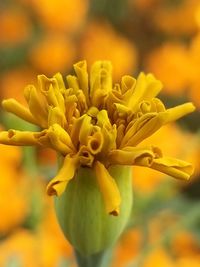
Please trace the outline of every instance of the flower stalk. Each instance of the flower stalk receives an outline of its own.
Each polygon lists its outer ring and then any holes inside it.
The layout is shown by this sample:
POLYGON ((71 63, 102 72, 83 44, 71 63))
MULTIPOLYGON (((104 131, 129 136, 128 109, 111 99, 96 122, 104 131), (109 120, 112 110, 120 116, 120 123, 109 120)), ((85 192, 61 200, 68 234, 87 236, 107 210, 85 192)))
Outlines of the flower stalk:
POLYGON ((89 256, 84 256, 77 251, 75 249, 75 255, 76 261, 78 265, 78 267, 108 267, 112 257, 112 249, 108 249, 110 250, 105 250, 89 256))

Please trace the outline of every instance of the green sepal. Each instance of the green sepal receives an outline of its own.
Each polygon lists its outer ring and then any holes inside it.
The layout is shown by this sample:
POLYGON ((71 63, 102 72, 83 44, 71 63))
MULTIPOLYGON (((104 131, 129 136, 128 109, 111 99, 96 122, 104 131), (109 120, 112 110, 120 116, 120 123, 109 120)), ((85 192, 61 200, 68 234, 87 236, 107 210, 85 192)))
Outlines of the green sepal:
POLYGON ((132 204, 132 176, 131 167, 123 166, 113 166, 109 168, 109 172, 116 182, 120 192, 122 201, 120 208, 120 214, 117 216, 110 215, 106 213, 102 196, 99 190, 94 172, 92 168, 79 168, 74 178, 69 183, 64 193, 59 197, 55 197, 55 208, 58 221, 65 236, 74 247, 81 254, 85 256, 97 253, 113 245, 124 229, 126 225, 130 215, 132 204))

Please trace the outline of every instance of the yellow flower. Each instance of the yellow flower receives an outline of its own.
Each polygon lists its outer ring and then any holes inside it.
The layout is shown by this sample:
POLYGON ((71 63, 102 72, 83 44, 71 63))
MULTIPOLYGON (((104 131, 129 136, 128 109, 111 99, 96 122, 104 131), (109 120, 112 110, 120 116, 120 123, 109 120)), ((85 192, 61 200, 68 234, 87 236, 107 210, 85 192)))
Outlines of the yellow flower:
POLYGON ((96 180, 104 201, 107 214, 118 215, 120 211, 121 198, 117 183, 108 170, 112 165, 137 165, 155 169, 179 179, 188 180, 193 171, 191 164, 181 160, 163 156, 161 150, 154 146, 145 147, 139 146, 142 141, 150 136, 164 125, 181 117, 195 110, 193 103, 187 103, 167 110, 163 103, 156 96, 162 88, 162 83, 151 74, 140 73, 137 80, 127 75, 122 77, 121 82, 113 85, 112 78, 112 64, 108 61, 98 61, 93 64, 88 75, 86 61, 81 61, 74 65, 76 75, 67 75, 67 86, 59 72, 50 79, 43 75, 38 75, 38 86, 28 85, 24 91, 24 96, 28 104, 28 109, 13 99, 4 100, 2 104, 4 109, 31 123, 38 125, 43 129, 39 132, 11 130, 0 132, 0 143, 11 145, 35 145, 43 147, 49 147, 55 150, 64 157, 63 163, 57 175, 48 183, 47 194, 59 196, 64 192, 70 181, 81 167, 93 169, 96 176, 96 180))

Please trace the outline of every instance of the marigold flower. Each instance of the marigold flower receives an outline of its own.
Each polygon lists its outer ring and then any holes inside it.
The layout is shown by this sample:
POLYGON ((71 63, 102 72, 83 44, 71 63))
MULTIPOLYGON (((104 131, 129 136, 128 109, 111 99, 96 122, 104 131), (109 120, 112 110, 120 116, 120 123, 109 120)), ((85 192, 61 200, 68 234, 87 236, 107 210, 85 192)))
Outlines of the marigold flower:
POLYGON ((85 60, 74 65, 76 75, 67 75, 67 87, 59 73, 50 78, 43 75, 38 75, 38 87, 29 84, 24 91, 24 96, 28 104, 28 109, 13 99, 4 100, 2 104, 4 109, 31 123, 35 124, 44 129, 39 132, 20 131, 12 129, 0 132, 0 143, 11 145, 34 145, 53 148, 64 157, 63 164, 58 173, 47 185, 47 194, 60 196, 65 190, 69 182, 74 176, 79 167, 87 167, 95 170, 97 181, 105 203, 106 212, 117 216, 120 211, 121 197, 114 178, 108 173, 108 167, 114 165, 137 165, 155 169, 179 179, 188 180, 193 171, 191 164, 181 160, 169 157, 164 157, 160 149, 154 146, 144 147, 138 145, 164 125, 177 119, 195 110, 193 103, 187 103, 167 110, 163 103, 156 96, 162 88, 162 83, 151 74, 140 73, 137 80, 130 76, 123 76, 120 84, 112 84, 112 64, 108 61, 98 61, 93 64, 89 77, 85 60))
POLYGON ((86 61, 81 61, 74 65, 76 75, 68 75, 66 86, 60 73, 55 74, 52 78, 48 78, 44 75, 38 75, 38 86, 28 85, 24 90, 24 96, 29 107, 25 107, 14 99, 7 99, 2 102, 3 108, 8 111, 31 123, 35 124, 43 129, 39 132, 11 130, 0 132, 0 143, 11 145, 33 145, 52 148, 57 151, 60 156, 62 164, 58 173, 47 185, 47 195, 56 195, 55 202, 56 213, 60 225, 66 237, 82 255, 90 255, 99 252, 112 245, 124 229, 130 214, 132 202, 131 170, 129 166, 136 165, 154 169, 179 179, 188 180, 193 171, 191 164, 181 160, 169 157, 164 157, 160 149, 154 145, 144 146, 139 146, 142 141, 150 136, 164 125, 181 117, 195 110, 193 103, 187 103, 167 110, 163 103, 156 96, 162 88, 162 83, 151 74, 140 73, 137 80, 130 76, 126 75, 122 77, 121 82, 113 85, 112 78, 112 64, 108 61, 98 61, 93 64, 88 75, 86 61))

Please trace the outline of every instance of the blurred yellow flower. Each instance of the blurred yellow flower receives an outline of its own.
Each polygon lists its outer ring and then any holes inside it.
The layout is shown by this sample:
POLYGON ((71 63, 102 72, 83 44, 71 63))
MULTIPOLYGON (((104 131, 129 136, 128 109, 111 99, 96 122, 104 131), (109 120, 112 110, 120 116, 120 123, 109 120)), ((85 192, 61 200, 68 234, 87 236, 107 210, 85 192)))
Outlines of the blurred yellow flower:
POLYGON ((164 3, 168 1, 160 1, 160 4, 156 6, 156 12, 152 12, 153 16, 153 20, 156 27, 169 34, 179 35, 188 34, 192 34, 196 32, 197 30, 197 25, 195 15, 197 8, 199 5, 199 0, 185 0, 175 4, 174 5, 173 1, 169 1, 168 0, 169 4, 164 3))
POLYGON ((187 232, 182 230, 183 231, 178 231, 174 236, 172 242, 172 250, 173 252, 176 257, 194 257, 199 254, 200 250, 197 237, 193 234, 191 232, 187 232))
POLYGON ((1 215, 0 226, 0 235, 4 235, 10 232, 15 227, 21 224, 24 220, 27 215, 28 211, 28 205, 29 205, 26 192, 27 188, 26 178, 25 180, 22 173, 19 169, 21 158, 21 152, 19 148, 1 145, 0 146, 1 151, 0 158, 0 163, 1 161, 0 170, 1 175, 0 180, 0 211, 1 215))
POLYGON ((35 68, 40 72, 44 72, 50 75, 51 75, 59 71, 65 71, 69 69, 75 57, 75 48, 73 42, 68 38, 62 35, 47 35, 42 39, 30 50, 29 57, 30 61, 35 68))
POLYGON ((141 230, 136 228, 134 229, 128 230, 122 237, 120 242, 116 249, 115 256, 113 260, 112 266, 115 267, 122 267, 126 266, 130 262, 138 255, 142 246, 142 232, 140 231, 141 230))
POLYGON ((166 267, 176 267, 176 265, 174 264, 172 259, 163 248, 157 248, 152 251, 145 257, 144 264, 143 263, 142 267, 161 267, 159 266, 166 267))
POLYGON ((80 54, 81 58, 87 58, 87 61, 90 67, 94 61, 101 59, 110 60, 115 67, 113 71, 113 76, 114 80, 119 80, 121 76, 128 73, 132 74, 136 68, 137 64, 137 52, 134 44, 129 42, 126 38, 122 36, 118 33, 107 23, 101 22, 91 22, 85 30, 81 41, 80 50, 80 54))
POLYGON ((9 8, 11 9, 4 9, 0 10, 0 26, 1 24, 0 31, 0 43, 5 45, 10 44, 14 45, 25 41, 29 38, 31 31, 31 24, 29 19, 25 12, 23 12, 19 10, 12 8, 14 9, 9 8))
POLYGON ((199 267, 200 257, 198 256, 194 257, 184 257, 177 260, 176 267, 199 267))
POLYGON ((165 85, 165 92, 173 95, 177 95, 181 92, 185 90, 189 84, 190 81, 189 76, 191 72, 191 63, 190 58, 188 54, 188 49, 183 45, 179 43, 165 43, 160 47, 159 47, 150 53, 146 60, 146 65, 148 70, 154 73, 158 78, 162 80, 165 85), (173 75, 176 74, 176 77, 173 75))
POLYGON ((189 77, 190 81, 190 87, 189 94, 191 98, 199 108, 200 106, 200 96, 199 92, 200 76, 200 67, 199 69, 200 63, 200 33, 198 33, 192 40, 188 51, 191 62, 190 67, 189 77))
POLYGON ((25 104, 26 102, 24 99, 23 95, 21 93, 21 89, 25 87, 28 83, 35 83, 35 77, 36 75, 34 71, 30 69, 27 69, 25 66, 20 68, 14 69, 4 73, 1 77, 0 82, 1 91, 0 92, 0 97, 2 101, 2 99, 14 97, 16 99, 21 103, 25 104))
POLYGON ((24 267, 28 266, 33 267, 39 266, 42 267, 54 267, 63 259, 68 257, 71 253, 67 246, 65 246, 65 253, 61 248, 61 244, 57 236, 53 236, 50 232, 45 230, 41 233, 38 231, 33 232, 28 230, 22 229, 18 229, 10 235, 5 241, 0 244, 0 266, 9 266, 11 263, 24 267))
POLYGON ((72 0, 74 1, 66 0, 60 0, 58 1, 54 0, 48 1, 50 0, 43 0, 39 1, 35 0, 31 0, 32 7, 34 8, 40 19, 42 24, 43 24, 49 29, 57 31, 55 32, 62 31, 68 32, 72 33, 80 28, 84 22, 86 14, 87 14, 88 6, 88 0, 72 0))
POLYGON ((114 215, 118 215, 120 211, 121 197, 115 178, 110 175, 107 167, 115 165, 137 165, 155 169, 179 179, 188 180, 193 171, 191 164, 184 161, 169 157, 164 157, 160 149, 154 146, 137 147, 141 142, 150 136, 167 123, 174 121, 191 112, 195 109, 192 103, 187 103, 167 110, 163 103, 156 96, 162 88, 162 83, 151 74, 140 73, 137 80, 127 75, 123 76, 120 84, 112 84, 112 64, 108 61, 98 61, 93 64, 88 76, 86 61, 81 61, 74 65, 76 75, 67 75, 67 87, 60 73, 55 74, 53 78, 48 78, 44 75, 38 75, 38 87, 29 84, 24 91, 24 95, 29 107, 25 107, 13 99, 4 100, 2 104, 4 109, 44 129, 39 132, 18 131, 12 129, 0 132, 0 143, 11 145, 34 145, 53 148, 64 157, 63 164, 58 173, 47 185, 47 194, 60 196, 65 190, 70 180, 74 178, 76 172, 81 166, 93 169, 96 175, 96 180, 102 195, 107 213, 114 215))

